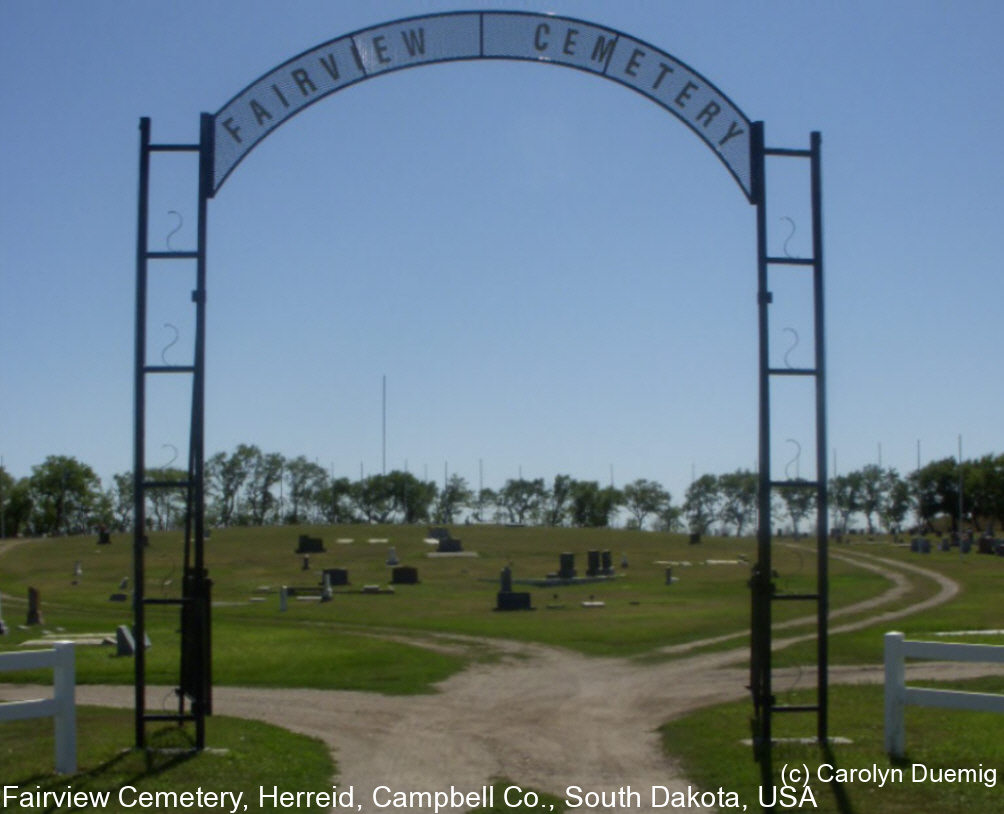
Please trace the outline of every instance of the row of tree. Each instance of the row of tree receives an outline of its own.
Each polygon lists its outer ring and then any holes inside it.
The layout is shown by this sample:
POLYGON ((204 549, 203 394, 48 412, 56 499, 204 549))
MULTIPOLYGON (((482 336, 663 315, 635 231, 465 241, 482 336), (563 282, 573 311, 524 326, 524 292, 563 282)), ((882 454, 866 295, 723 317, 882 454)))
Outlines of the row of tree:
MULTIPOLYGON (((627 527, 743 534, 752 532, 757 524, 757 476, 749 470, 697 477, 687 490, 681 505, 675 505, 669 492, 657 482, 640 478, 619 489, 558 474, 549 485, 544 479, 509 479, 500 489, 473 489, 456 473, 440 485, 400 470, 353 480, 335 477, 303 455, 292 459, 242 444, 231 453, 219 452, 207 460, 205 476, 208 521, 214 526, 265 525, 284 523, 433 523, 482 522, 557 526, 608 527, 622 520, 627 527)), ((898 533, 907 522, 930 528, 941 519, 954 530, 965 524, 979 531, 1004 524, 1004 455, 989 455, 960 464, 952 458, 935 461, 904 478, 894 469, 870 465, 829 480, 830 527, 845 532, 860 518, 870 533, 881 529, 898 533)), ((133 525, 133 474, 116 474, 106 489, 89 466, 68 456, 51 456, 18 481, 0 467, 0 536, 89 533, 99 527, 127 530, 133 525)), ((816 489, 804 480, 794 480, 776 490, 771 522, 798 531, 815 520, 816 489)), ((186 491, 181 487, 147 489, 147 523, 153 529, 173 529, 185 521, 186 491)), ((188 473, 175 468, 147 472, 147 480, 183 484, 188 473)))

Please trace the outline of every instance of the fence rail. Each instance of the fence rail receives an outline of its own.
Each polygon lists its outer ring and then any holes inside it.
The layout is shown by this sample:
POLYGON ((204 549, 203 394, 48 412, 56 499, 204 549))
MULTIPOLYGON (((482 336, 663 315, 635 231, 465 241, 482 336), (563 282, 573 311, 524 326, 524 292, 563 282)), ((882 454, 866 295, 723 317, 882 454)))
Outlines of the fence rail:
POLYGON ((53 717, 55 724, 55 768, 58 773, 71 774, 76 772, 75 660, 73 642, 56 642, 52 650, 38 650, 0 654, 0 672, 52 667, 53 671, 53 698, 0 703, 0 723, 42 717, 53 717))
POLYGON ((885 684, 885 749, 892 757, 903 757, 905 753, 905 730, 904 713, 906 705, 974 711, 987 711, 1004 713, 1004 695, 907 687, 905 683, 905 659, 914 658, 964 662, 1004 663, 1004 646, 948 643, 906 640, 901 632, 888 632, 884 638, 885 684))

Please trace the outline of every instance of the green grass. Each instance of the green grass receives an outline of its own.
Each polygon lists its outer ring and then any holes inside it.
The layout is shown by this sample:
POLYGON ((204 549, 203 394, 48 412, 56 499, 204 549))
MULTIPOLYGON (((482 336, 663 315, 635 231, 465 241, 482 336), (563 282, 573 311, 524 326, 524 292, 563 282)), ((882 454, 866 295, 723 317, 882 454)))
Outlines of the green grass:
MULTIPOLYGON (((998 776, 1004 768, 1004 740, 1000 736, 999 714, 906 707, 906 759, 891 761, 883 749, 883 690, 881 686, 834 687, 830 691, 830 735, 851 739, 851 744, 835 744, 824 750, 817 745, 776 744, 772 750, 776 784, 781 787, 780 773, 783 766, 807 767, 812 780, 809 784, 818 809, 807 804, 802 808, 826 814, 914 814, 921 811, 943 814, 988 814, 1004 811, 1004 797, 998 784, 930 782, 918 771, 919 782, 913 782, 912 763, 921 764, 931 769, 996 769, 998 776), (862 779, 858 770, 853 781, 840 783, 820 782, 836 775, 836 770, 871 769, 874 765, 885 771, 898 768, 903 771, 903 782, 888 782, 880 788, 880 780, 862 779)), ((748 733, 751 708, 748 700, 700 710, 662 726, 663 746, 690 779, 703 789, 723 789, 736 792, 750 811, 760 811, 758 792, 761 781, 760 766, 752 760, 752 748, 740 741, 740 733, 748 733)), ((1004 679, 999 677, 942 685, 931 683, 927 685, 983 692, 1004 693, 1004 679)), ((805 719, 795 723, 790 717, 774 716, 774 738, 806 736, 805 719)), ((791 702, 812 702, 812 696, 797 693, 791 702)))
MULTIPOLYGON (((734 637, 711 648, 743 648, 749 623, 749 562, 755 558, 754 540, 708 537, 699 545, 689 545, 686 536, 596 529, 507 528, 490 526, 455 527, 454 532, 477 558, 428 559, 424 527, 346 526, 215 530, 205 553, 213 585, 214 683, 232 685, 370 689, 388 693, 421 693, 474 659, 491 657, 487 646, 428 647, 431 637, 460 635, 536 642, 575 649, 586 654, 653 659, 670 658, 661 648, 728 634, 734 637), (581 575, 589 549, 610 550, 616 567, 625 556, 629 564, 613 582, 550 588, 516 585, 531 592, 535 612, 494 613, 499 571, 510 563, 516 580, 540 577, 557 570, 560 552, 573 551, 581 575), (317 585, 323 567, 347 567, 352 584, 329 603, 290 601, 287 612, 279 612, 278 589, 281 585, 317 585), (362 595, 363 584, 388 584, 387 545, 366 543, 369 538, 389 538, 402 562, 419 568, 420 585, 397 586, 395 594, 362 595), (311 557, 311 570, 303 571, 295 548, 300 533, 323 537, 328 552, 311 557), (584 609, 581 603, 591 598, 605 602, 604 608, 584 609), (666 562, 673 562, 674 585, 665 585, 666 562), (707 565, 709 560, 743 560, 736 565, 707 565), (338 545, 337 538, 354 538, 352 545, 338 545)), ((132 544, 121 534, 108 546, 97 546, 93 537, 32 541, 4 554, 4 616, 14 632, 0 641, 0 649, 14 649, 41 631, 16 629, 28 585, 41 589, 47 631, 112 633, 117 625, 132 623, 130 604, 108 601, 122 578, 132 576, 132 544), (74 562, 80 562, 84 572, 74 585, 74 562)), ((895 623, 908 633, 994 625, 992 596, 1004 563, 998 558, 941 554, 919 557, 891 544, 833 545, 833 554, 862 552, 938 569, 967 586, 960 598, 915 618, 895 623)), ((176 683, 179 619, 176 610, 148 607, 147 626, 154 647, 148 652, 148 682, 176 683)), ((153 533, 146 557, 147 596, 177 595, 182 546, 180 533, 153 533)), ((890 585, 883 577, 837 558, 830 559, 831 607, 836 609, 884 592, 890 585)), ((815 579, 815 558, 811 541, 796 548, 778 540, 773 555, 779 591, 812 591, 815 579)), ((77 680, 83 683, 131 683, 132 659, 113 657, 111 648, 79 647, 77 680)), ((885 624, 831 637, 832 663, 878 662, 885 624)), ((814 663, 814 643, 808 642, 778 653, 777 666, 814 663)), ((812 615, 811 604, 775 603, 774 618, 779 623, 812 615)), ((916 588, 893 607, 933 595, 938 588, 931 580, 916 577, 916 588)), ((812 632, 812 621, 777 636, 812 632)), ((47 680, 43 672, 23 680, 47 680)))
MULTIPOLYGON (((749 563, 755 559, 754 540, 710 537, 694 547, 681 535, 604 530, 467 527, 453 529, 476 558, 428 559, 424 527, 341 527, 237 529, 215 531, 207 547, 207 563, 213 582, 213 681, 223 685, 360 689, 388 693, 421 693, 474 660, 494 657, 490 641, 501 638, 572 648, 586 654, 653 660, 673 658, 664 648, 705 638, 732 636, 705 649, 747 648, 749 563), (510 563, 517 581, 556 572, 560 552, 573 551, 582 574, 589 549, 611 550, 616 567, 625 556, 630 564, 613 582, 556 588, 516 585, 532 594, 535 612, 494 613, 499 571, 510 563), (279 612, 278 586, 317 584, 323 567, 348 567, 352 585, 324 604, 291 600, 287 612, 279 612), (398 586, 394 594, 362 595, 362 584, 388 584, 387 545, 366 543, 368 538, 389 538, 402 562, 419 568, 420 585, 398 586), (328 552, 313 556, 307 573, 294 549, 300 533, 323 537, 328 552), (665 585, 666 562, 672 561, 676 583, 665 585), (592 597, 606 605, 586 610, 581 602, 592 597), (709 565, 707 560, 745 560, 737 564, 709 565), (339 537, 355 538, 352 545, 337 545, 339 537)), ((100 789, 129 784, 151 791, 217 786, 236 789, 272 784, 298 789, 327 788, 333 770, 323 745, 254 723, 209 718, 210 746, 225 745, 226 754, 149 754, 119 750, 131 740, 132 713, 84 708, 81 713, 81 773, 71 781, 75 789, 100 789), (257 753, 260 743, 281 759, 276 766, 257 753)), ((3 554, 3 615, 12 633, 0 639, 0 650, 12 650, 43 633, 113 632, 116 626, 133 622, 130 604, 108 601, 122 578, 132 574, 132 546, 123 534, 109 546, 97 546, 92 537, 32 541, 3 554), (21 629, 27 586, 41 589, 45 626, 21 629), (74 585, 73 567, 79 560, 84 572, 74 585)), ((830 664, 880 663, 883 632, 896 627, 912 638, 932 638, 937 631, 1000 627, 999 588, 1004 559, 937 552, 922 557, 887 542, 856 542, 832 547, 833 554, 867 554, 939 571, 964 586, 954 600, 920 614, 830 637, 830 664)), ((666 726, 667 747, 702 788, 737 790, 754 811, 759 770, 738 735, 749 731, 750 703, 746 701, 698 712, 666 726)), ((999 719, 984 714, 909 709, 907 715, 909 760, 936 766, 1002 766, 999 719)), ((811 747, 777 746, 774 765, 834 763, 842 768, 889 764, 882 752, 881 688, 831 687, 831 732, 855 739, 852 746, 834 746, 832 757, 811 747)), ((908 783, 889 791, 858 784, 817 788, 820 811, 898 811, 1001 812, 999 789, 908 783)), ((51 766, 51 721, 3 724, 0 758, 3 779, 51 790, 64 790, 67 781, 37 767, 51 766)), ((148 607, 148 683, 177 684, 178 611, 148 607)), ((182 541, 178 533, 154 533, 148 550, 146 591, 149 596, 177 595, 182 541)), ((831 608, 837 609, 883 593, 891 584, 879 575, 835 557, 830 562, 831 608)), ((811 541, 796 548, 778 540, 773 552, 778 590, 798 593, 815 589, 815 558, 811 541)), ((133 660, 114 657, 114 647, 77 647, 77 678, 80 683, 132 683, 133 660)), ((777 667, 815 664, 815 644, 811 640, 776 653, 777 667)), ((933 580, 912 574, 913 589, 882 610, 903 608, 938 592, 933 580)), ((775 603, 775 623, 811 616, 812 604, 775 603)), ((805 735, 805 716, 777 716, 774 725, 805 735)), ((5 674, 4 680, 50 682, 50 670, 5 674)), ((184 732, 171 727, 156 735, 157 743, 177 745, 184 732)), ((778 638, 814 632, 812 621, 776 632, 778 638)), ((799 703, 800 693, 779 687, 786 703, 799 703)), ((986 680, 980 688, 1000 693, 1000 681, 986 680)), ((867 617, 861 613, 834 621, 834 626, 867 617)), ((507 785, 502 779, 496 786, 496 807, 507 785)))
MULTIPOLYGON (((153 810, 160 812, 190 812, 209 808, 174 805, 170 797, 152 809, 133 804, 142 794, 197 792, 197 790, 241 793, 249 811, 274 810, 268 806, 259 809, 259 786, 298 790, 331 791, 335 769, 328 748, 320 741, 262 723, 215 716, 207 719, 207 751, 194 752, 189 733, 171 725, 148 734, 149 750, 122 749, 132 739, 133 715, 132 711, 82 706, 77 709, 78 772, 73 775, 53 775, 53 729, 51 720, 33 720, 4 723, 0 749, 0 774, 4 786, 18 786, 18 792, 59 794, 69 789, 76 793, 109 793, 108 804, 81 809, 114 812, 153 810)), ((58 811, 78 810, 64 805, 57 809, 50 798, 46 806, 21 805, 20 810, 58 811)), ((328 808, 304 806, 298 810, 324 811, 328 808)), ((232 806, 215 810, 231 811, 232 806)))

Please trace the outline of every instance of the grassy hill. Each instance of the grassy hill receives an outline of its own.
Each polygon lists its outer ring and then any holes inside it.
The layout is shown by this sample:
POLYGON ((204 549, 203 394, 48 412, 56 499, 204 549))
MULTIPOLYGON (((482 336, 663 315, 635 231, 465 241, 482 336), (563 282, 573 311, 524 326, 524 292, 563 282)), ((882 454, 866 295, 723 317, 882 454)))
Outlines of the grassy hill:
MULTIPOLYGON (((535 641, 599 655, 658 658, 662 647, 736 633, 725 646, 743 646, 749 621, 749 565, 756 557, 752 539, 708 538, 694 546, 682 535, 603 529, 454 527, 469 557, 431 558, 425 526, 241 527, 215 531, 207 543, 206 562, 213 582, 214 683, 364 689, 395 693, 419 692, 484 653, 476 647, 418 647, 433 636, 459 635, 535 641), (518 584, 557 571, 561 552, 573 552, 578 575, 585 575, 588 550, 610 551, 617 578, 605 582, 549 587, 518 584), (347 568, 351 585, 336 588, 331 603, 290 599, 287 612, 279 609, 279 586, 319 587, 323 568, 347 568), (531 592, 534 611, 501 613, 494 610, 500 571, 510 564, 517 589, 531 592), (401 563, 418 568, 419 584, 394 586, 394 593, 363 594, 363 585, 389 586, 391 569, 385 564, 392 545, 401 563), (312 555, 308 571, 295 551, 300 533, 323 538, 326 552, 312 555), (666 568, 672 567, 673 584, 666 584, 666 568)), ((26 542, 2 555, 3 614, 13 633, 0 640, 0 649, 13 648, 41 633, 39 628, 21 629, 28 586, 41 590, 44 629, 68 634, 107 633, 132 621, 131 603, 109 601, 132 572, 131 539, 117 534, 110 545, 98 545, 94 537, 58 538, 26 542)), ((174 596, 179 591, 183 541, 179 532, 152 533, 146 557, 147 596, 174 596)), ((178 610, 150 607, 147 624, 153 645, 148 657, 148 681, 173 683, 178 649, 178 610)), ((888 579, 841 559, 831 559, 831 605, 835 610, 887 590, 888 579)), ((816 577, 812 540, 795 547, 779 540, 773 554, 779 590, 812 591, 816 577)), ((78 680, 84 683, 132 681, 131 659, 115 658, 108 647, 81 647, 78 656, 78 680)), ((922 563, 936 562, 978 585, 987 572, 949 555, 933 555, 922 563)), ((838 659, 874 658, 873 635, 843 654, 835 640, 838 659)), ((978 599, 992 584, 963 600, 966 618, 975 622, 989 604, 978 599)), ((776 621, 805 616, 812 610, 801 602, 775 605, 776 621)), ((918 562, 917 556, 891 545, 870 545, 861 549, 918 562)), ((935 587, 920 577, 900 604, 933 593, 935 587)), ((832 546, 836 554, 854 547, 832 546)))

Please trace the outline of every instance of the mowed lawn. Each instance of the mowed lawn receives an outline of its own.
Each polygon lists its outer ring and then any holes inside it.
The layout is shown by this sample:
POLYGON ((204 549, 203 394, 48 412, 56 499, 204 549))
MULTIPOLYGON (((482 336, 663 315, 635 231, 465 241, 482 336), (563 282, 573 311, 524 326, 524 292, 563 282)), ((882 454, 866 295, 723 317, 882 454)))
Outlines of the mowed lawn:
MULTIPOLYGON (((749 622, 749 576, 756 545, 751 539, 707 538, 693 546, 685 535, 615 530, 459 526, 452 529, 468 557, 432 557, 425 526, 234 528, 214 531, 207 545, 206 562, 213 585, 213 671, 216 684, 365 689, 394 693, 420 692, 489 650, 474 645, 452 650, 404 645, 401 638, 455 635, 540 642, 598 655, 653 658, 665 646, 736 633, 727 646, 743 646, 749 622), (604 582, 548 587, 520 584, 558 571, 561 553, 573 553, 578 576, 585 576, 588 550, 609 551, 616 577, 604 582), (290 597, 286 611, 280 611, 279 587, 319 589, 323 568, 346 568, 351 584, 335 587, 331 603, 290 597), (495 611, 500 572, 511 567, 516 590, 531 592, 532 612, 495 611), (418 569, 419 584, 391 586, 390 548, 401 563, 418 569), (308 571, 296 549, 301 533, 322 538, 326 552, 311 554, 308 571), (380 586, 382 593, 364 593, 363 586, 380 586)), ((128 535, 114 535, 111 545, 98 545, 92 536, 30 541, 3 554, 4 614, 13 633, 0 641, 0 649, 14 648, 46 631, 68 634, 113 633, 117 626, 133 622, 130 601, 111 601, 113 593, 130 593, 132 548, 128 535), (41 591, 44 625, 22 630, 28 586, 41 591)), ((180 589, 183 546, 180 532, 151 533, 146 555, 146 595, 154 597, 176 596, 180 589)), ((149 606, 146 626, 153 645, 148 654, 148 682, 174 682, 179 645, 177 609, 149 606)), ((882 593, 890 583, 877 574, 836 559, 831 564, 832 606, 839 607, 882 593)), ((803 541, 798 548, 778 544, 773 557, 781 590, 812 590, 815 578, 813 541, 803 541)), ((115 657, 110 647, 79 647, 77 680, 84 683, 132 682, 132 660, 115 657)), ((777 620, 808 615, 812 610, 801 603, 778 603, 777 620)), ((934 587, 922 584, 917 591, 930 593, 934 587)))
MULTIPOLYGON (((213 582, 213 671, 215 684, 363 689, 393 694, 430 692, 434 684, 476 659, 494 658, 493 638, 545 643, 591 654, 650 660, 675 658, 665 647, 705 639, 725 639, 703 649, 748 647, 750 565, 756 557, 752 539, 708 538, 692 546, 686 536, 613 530, 454 527, 465 551, 478 556, 432 558, 425 527, 345 526, 215 530, 207 547, 207 565, 213 582), (583 585, 546 587, 521 583, 558 571, 561 552, 573 552, 578 575, 584 575, 588 550, 610 551, 617 578, 583 585), (323 568, 347 568, 351 584, 336 588, 331 602, 289 598, 287 611, 280 610, 279 586, 318 589, 323 568), (516 590, 530 591, 535 611, 503 613, 494 610, 500 571, 511 566, 516 590), (390 586, 390 547, 402 564, 418 568, 419 584, 390 586), (295 550, 300 533, 323 538, 326 552, 311 555, 308 570, 295 550), (380 586, 381 593, 363 593, 363 586, 380 586)), ((831 637, 831 664, 880 662, 882 633, 893 626, 918 639, 944 632, 1002 628, 998 596, 1004 558, 935 551, 923 557, 890 540, 854 539, 831 547, 830 576, 831 607, 836 610, 887 592, 894 583, 859 563, 906 565, 910 585, 881 610, 897 610, 937 594, 938 584, 910 566, 940 572, 963 587, 957 597, 922 613, 831 637)), ((109 599, 132 574, 132 542, 121 534, 102 547, 91 537, 29 541, 0 555, 4 618, 11 631, 0 640, 0 650, 13 650, 43 635, 108 634, 133 620, 130 603, 109 599), (43 625, 24 627, 28 586, 41 591, 43 625)), ((778 748, 775 769, 788 762, 849 768, 861 766, 1002 766, 998 729, 993 714, 916 710, 908 712, 909 751, 906 764, 891 763, 881 748, 881 687, 831 687, 831 731, 854 742, 825 751, 809 745, 778 748)), ((216 740, 229 744, 230 757, 204 753, 157 766, 117 751, 128 738, 129 712, 83 711, 82 726, 96 734, 87 736, 81 770, 102 788, 134 779, 139 789, 173 788, 196 771, 239 789, 249 766, 259 764, 251 743, 286 738, 247 722, 219 720, 216 740)), ((757 811, 757 767, 740 738, 748 733, 749 701, 700 710, 663 728, 667 751, 701 787, 734 789, 757 811)), ((938 810, 951 814, 1000 810, 1000 789, 982 784, 903 784, 878 790, 869 784, 816 784, 812 785, 821 812, 938 810)), ((177 610, 149 608, 148 682, 172 685, 177 681, 179 639, 177 610)), ((772 556, 778 590, 797 593, 815 589, 815 541, 778 539, 772 556)), ((153 533, 147 551, 147 596, 176 596, 180 582, 182 541, 179 533, 153 533)), ((56 790, 66 783, 34 768, 51 760, 51 727, 22 722, 4 730, 17 735, 20 768, 11 777, 56 790)), ((107 645, 77 647, 78 682, 132 683, 134 663, 107 645)), ((291 784, 324 785, 334 768, 318 743, 294 738, 282 748, 311 755, 309 775, 291 784)), ((813 663, 815 644, 812 640, 778 652, 777 666, 813 663)), ((776 603, 777 623, 812 615, 813 607, 805 603, 776 603)), ((983 691, 1003 691, 999 677, 958 686, 983 691)), ((7 674, 7 680, 49 682, 46 672, 7 674)), ((811 618, 776 635, 809 634, 815 629, 811 618)), ((1000 637, 989 633, 954 640, 1000 643, 1000 637)), ((859 611, 839 621, 866 620, 873 611, 859 611)), ((812 724, 801 719, 791 734, 805 734, 812 724)), ((283 777, 278 766, 267 776, 283 777)))

